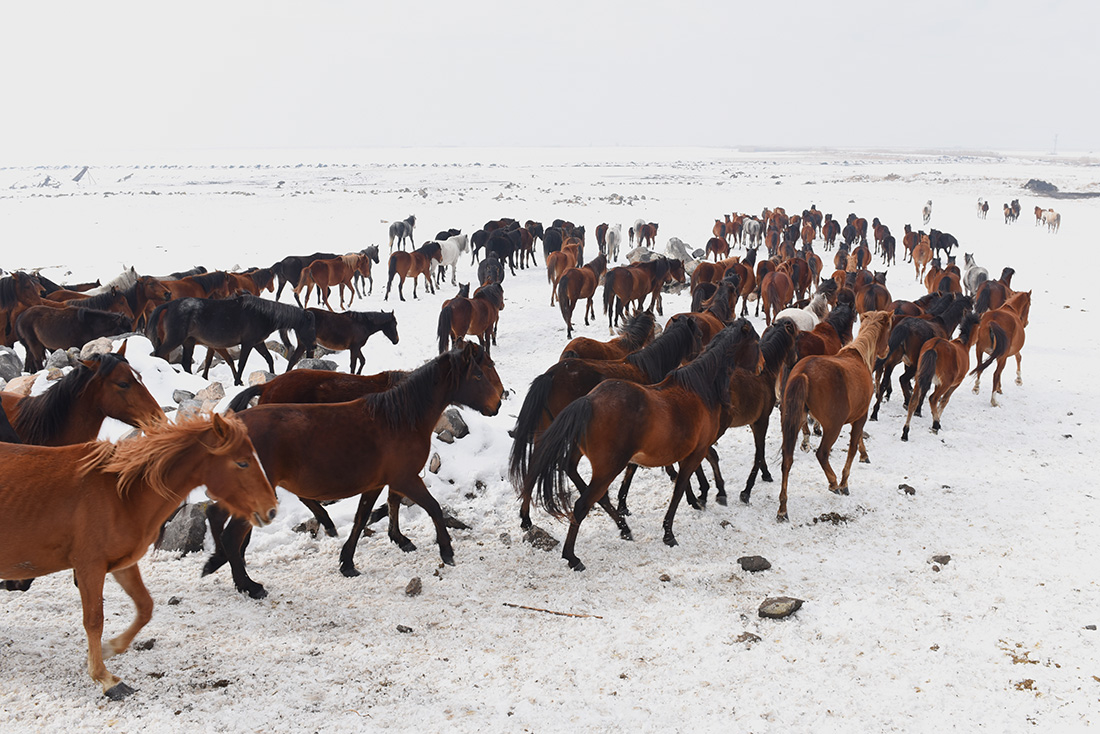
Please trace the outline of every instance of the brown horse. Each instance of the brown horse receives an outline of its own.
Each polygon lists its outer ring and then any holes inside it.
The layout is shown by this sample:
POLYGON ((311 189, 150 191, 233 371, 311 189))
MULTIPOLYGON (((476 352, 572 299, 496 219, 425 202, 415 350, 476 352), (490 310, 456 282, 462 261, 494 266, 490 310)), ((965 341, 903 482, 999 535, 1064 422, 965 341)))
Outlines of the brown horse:
POLYGON ((229 277, 227 273, 220 271, 204 273, 173 280, 161 280, 162 285, 171 292, 173 300, 187 297, 220 299, 229 297, 234 294, 235 281, 229 277))
POLYGON ((684 282, 685 278, 683 263, 678 259, 659 256, 653 260, 611 269, 605 274, 603 300, 604 312, 609 318, 609 328, 612 329, 623 318, 625 310, 632 301, 637 301, 637 309, 642 310, 646 296, 652 296, 648 310, 652 311, 656 307, 657 313, 663 315, 660 293, 664 284, 670 280, 684 282))
POLYGON ((459 296, 444 302, 437 324, 437 332, 440 354, 446 352, 450 343, 457 347, 462 339, 468 334, 476 335, 486 353, 490 353, 491 345, 496 345, 496 334, 500 310, 504 309, 504 296, 502 286, 498 283, 479 287, 470 298, 459 296))
MULTIPOLYGON (((419 504, 434 521, 442 562, 454 565, 453 551, 440 506, 419 478, 430 453, 432 430, 447 406, 455 403, 473 408, 490 417, 499 411, 504 391, 492 361, 481 347, 466 342, 461 349, 442 354, 409 374, 392 389, 348 402, 324 404, 267 404, 241 413, 269 481, 305 499, 321 502, 361 495, 354 525, 340 555, 340 571, 346 576, 358 575, 354 562, 355 547, 379 495, 387 485, 390 492, 419 504)), ((267 595, 262 585, 251 580, 245 571, 243 553, 251 529, 237 518, 226 523, 226 513, 217 504, 207 510, 217 550, 204 567, 204 576, 229 562, 237 590, 259 599, 267 595)), ((391 516, 390 538, 407 552, 416 549, 410 540, 400 534, 395 518, 391 516)))
POLYGON ((980 317, 967 311, 960 326, 959 336, 954 340, 938 337, 932 339, 923 345, 919 357, 914 390, 908 406, 907 418, 901 435, 901 441, 908 441, 911 420, 920 407, 922 401, 927 395, 933 420, 931 432, 937 433, 941 427, 942 414, 952 395, 964 379, 969 369, 968 353, 978 333, 977 327, 980 317), (929 394, 934 384, 935 390, 929 394))
POLYGON ((34 306, 22 312, 16 322, 16 334, 26 349, 24 370, 31 373, 41 370, 44 365, 47 350, 63 350, 73 347, 81 347, 87 343, 101 337, 125 334, 132 330, 132 320, 120 313, 83 308, 43 306, 34 306))
MULTIPOLYGON (((393 312, 367 312, 349 311, 341 313, 331 313, 322 309, 310 308, 305 310, 314 315, 316 330, 316 343, 330 349, 339 350, 350 349, 350 372, 360 375, 365 367, 365 358, 362 350, 371 334, 381 331, 395 346, 399 341, 396 317, 393 312)), ((306 349, 307 356, 312 357, 314 349, 306 349)))
POLYGON ((787 521, 787 488, 797 439, 808 413, 822 426, 822 440, 817 452, 818 460, 829 482, 829 491, 848 495, 848 480, 854 455, 858 446, 862 463, 869 462, 863 439, 863 429, 873 393, 872 369, 877 353, 884 345, 889 329, 889 313, 877 311, 863 315, 859 334, 852 343, 833 356, 816 356, 800 361, 791 372, 784 390, 781 403, 782 447, 782 479, 777 520, 787 521), (829 453, 845 424, 852 425, 847 459, 839 484, 829 462, 829 453))
POLYGON ((313 287, 317 287, 317 301, 324 304, 330 312, 334 310, 329 303, 331 287, 339 287, 340 309, 344 308, 344 288, 350 289, 348 304, 349 308, 357 294, 352 281, 357 272, 370 281, 370 259, 366 254, 352 253, 335 258, 315 260, 301 271, 299 282, 294 289, 296 295, 305 287, 306 295, 302 303, 307 305, 313 287))
POLYGON ((568 342, 559 359, 578 358, 596 360, 612 360, 621 359, 645 346, 653 339, 655 328, 655 318, 651 312, 641 311, 633 316, 621 327, 619 336, 609 341, 603 342, 584 337, 577 337, 568 342))
POLYGON ((406 277, 411 277, 413 281, 413 299, 417 298, 416 292, 417 278, 423 274, 427 291, 434 294, 435 290, 432 280, 431 273, 432 261, 442 262, 441 247, 440 242, 430 241, 411 252, 398 251, 390 255, 388 265, 388 279, 386 292, 384 300, 388 300, 395 275, 400 276, 399 285, 399 298, 404 302, 403 291, 403 284, 406 277))
POLYGON ((532 455, 530 467, 519 489, 525 504, 535 496, 552 516, 570 519, 569 531, 561 555, 576 572, 586 568, 574 552, 579 526, 597 501, 615 521, 623 539, 633 539, 624 518, 613 507, 606 493, 612 481, 632 462, 647 466, 667 466, 679 461, 679 474, 664 522, 664 542, 670 546, 678 545, 673 532, 674 515, 692 474, 702 461, 719 432, 721 408, 730 401, 729 383, 732 366, 742 348, 758 349, 751 324, 742 318, 718 336, 698 359, 675 371, 657 385, 647 386, 628 381, 608 380, 567 406, 544 432, 532 455), (585 483, 577 469, 582 454, 591 463, 591 480, 585 483), (581 493, 570 510, 566 474, 581 493))
POLYGON ((912 257, 913 253, 920 241, 920 235, 916 232, 912 230, 910 224, 904 225, 903 245, 903 249, 907 257, 907 261, 912 262, 912 257))
POLYGON ((714 262, 701 261, 697 264, 691 275, 689 292, 694 295, 699 286, 705 283, 716 284, 721 281, 730 267, 739 262, 739 255, 714 262))
POLYGON ((800 360, 806 357, 818 355, 834 355, 852 340, 852 330, 856 314, 849 304, 838 304, 826 318, 809 331, 799 331, 796 339, 797 357, 800 360))
POLYGON ((1009 357, 1015 357, 1017 369, 1016 384, 1022 386, 1021 367, 1021 352, 1025 339, 1025 329, 1028 323, 1032 291, 1014 293, 1001 307, 982 314, 974 347, 977 366, 971 373, 976 376, 973 393, 979 394, 981 373, 995 361, 997 365, 993 377, 991 396, 991 405, 997 407, 996 394, 1001 393, 1001 374, 1009 357), (981 356, 989 353, 989 358, 983 362, 981 356))
POLYGON ((926 269, 933 259, 933 254, 928 236, 922 235, 912 252, 912 261, 915 267, 917 281, 921 282, 925 274, 926 269))
POLYGON ((788 274, 777 270, 766 274, 761 281, 761 294, 760 299, 764 312, 766 324, 770 326, 773 316, 791 304, 794 294, 794 286, 788 274))
POLYGON ((572 338, 572 315, 576 304, 582 299, 586 299, 584 314, 585 325, 589 326, 589 312, 594 322, 596 316, 593 301, 600 279, 606 271, 607 262, 605 254, 601 253, 593 260, 580 268, 575 267, 566 271, 560 279, 557 286, 559 307, 567 326, 567 338, 572 338))
POLYGON ((79 589, 88 644, 88 672, 110 699, 119 700, 134 691, 105 667, 102 637, 104 623, 103 587, 106 574, 110 572, 136 605, 136 619, 123 633, 105 643, 107 657, 124 652, 152 615, 153 601, 144 585, 137 564, 165 522, 193 488, 201 486, 229 512, 258 525, 267 524, 275 517, 277 497, 257 464, 254 449, 240 420, 217 416, 185 418, 176 424, 164 422, 144 426, 145 435, 115 444, 100 442, 61 447, 40 447, 0 444, 0 516, 5 519, 5 531, 0 537, 0 578, 24 580, 72 568, 79 589))
POLYGON ((639 244, 652 248, 655 244, 655 241, 659 224, 650 222, 635 228, 635 236, 639 244))
MULTIPOLYGON (((729 244, 723 236, 716 235, 707 242, 705 249, 705 257, 713 256, 716 263, 720 258, 725 258, 729 255, 730 249, 729 244)), ((720 222, 715 225, 717 227, 722 226, 720 222)))
POLYGON ((1011 289, 1011 282, 1015 272, 1012 267, 1005 267, 999 279, 985 281, 977 289, 975 299, 975 311, 980 314, 991 309, 998 308, 1004 304, 1010 296, 1016 292, 1011 289))
POLYGON ((164 420, 164 412, 126 360, 124 344, 117 353, 97 355, 85 360, 40 396, 26 397, 7 392, 0 392, 0 401, 14 429, 24 443, 39 445, 58 446, 94 440, 98 434, 104 418, 111 417, 133 426, 164 420))
POLYGON ((17 271, 0 279, 0 326, 2 330, 0 342, 5 346, 13 347, 16 340, 15 321, 22 312, 28 308, 40 305, 50 305, 41 297, 42 285, 35 276, 17 271))
POLYGON ((564 244, 560 250, 546 255, 546 262, 547 280, 551 287, 551 294, 550 305, 555 306, 558 284, 566 271, 576 267, 580 254, 580 242, 564 244))

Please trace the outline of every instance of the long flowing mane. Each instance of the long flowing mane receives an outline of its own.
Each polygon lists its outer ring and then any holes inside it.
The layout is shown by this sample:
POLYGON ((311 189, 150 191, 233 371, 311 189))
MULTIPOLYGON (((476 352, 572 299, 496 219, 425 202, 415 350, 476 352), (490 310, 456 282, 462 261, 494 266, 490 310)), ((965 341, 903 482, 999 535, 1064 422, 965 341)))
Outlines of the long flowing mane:
POLYGON ((880 311, 864 312, 859 333, 851 343, 840 350, 840 354, 850 351, 856 351, 867 366, 869 371, 873 373, 876 356, 876 348, 881 329, 886 328, 885 320, 888 314, 880 311))
POLYGON ((791 354, 796 342, 796 332, 784 327, 783 321, 794 324, 787 319, 779 319, 764 333, 759 342, 759 350, 763 365, 762 371, 768 374, 776 374, 782 364, 791 354))
POLYGON ((123 496, 140 480, 161 497, 170 497, 173 493, 167 482, 167 476, 178 460, 198 443, 213 455, 224 455, 236 450, 247 438, 247 429, 241 420, 233 416, 224 416, 225 430, 221 436, 210 430, 213 418, 209 415, 180 417, 177 423, 146 424, 141 427, 145 435, 115 443, 97 442, 80 469, 84 475, 92 471, 113 472, 119 475, 117 486, 119 495, 123 496))
POLYGON ((435 258, 441 254, 441 247, 440 243, 433 241, 429 241, 420 247, 415 249, 414 252, 421 254, 430 259, 435 258))
POLYGON ((276 328, 297 328, 307 322, 311 315, 302 308, 250 295, 241 295, 240 299, 242 310, 249 310, 258 313, 271 320, 276 328))
POLYGON ((76 303, 72 304, 86 309, 91 309, 105 311, 115 304, 120 294, 119 290, 109 290, 106 292, 85 298, 76 299, 76 303))
POLYGON ((732 310, 730 306, 729 299, 731 289, 729 282, 723 281, 708 301, 704 304, 707 312, 711 314, 725 324, 729 323, 733 318, 732 310))
POLYGON ((20 288, 29 283, 33 285, 35 281, 32 276, 17 271, 6 277, 0 278, 0 308, 9 308, 13 306, 18 302, 20 288))
MULTIPOLYGON (((455 387, 464 369, 464 349, 455 349, 442 354, 409 373, 393 387, 383 392, 370 394, 360 398, 373 416, 380 417, 393 429, 413 427, 429 410, 435 397, 435 386, 442 384, 449 389, 455 387)), ((477 345, 470 345, 475 350, 481 350, 477 345)), ((470 355, 476 355, 478 351, 471 351, 470 355)))
POLYGON ((40 396, 24 398, 19 405, 19 410, 12 425, 28 444, 41 445, 48 443, 63 431, 71 413, 73 405, 97 373, 109 374, 119 362, 128 363, 126 358, 115 353, 91 356, 90 361, 98 364, 98 369, 93 369, 81 363, 40 396))
POLYGON ((683 388, 697 394, 707 407, 713 407, 720 402, 729 403, 729 376, 733 368, 732 354, 734 349, 742 342, 745 336, 743 325, 733 325, 724 329, 715 336, 702 354, 686 366, 678 368, 670 374, 668 379, 683 388))
POLYGON ((644 348, 627 356, 625 361, 645 373, 649 382, 657 382, 664 378, 668 372, 682 361, 698 338, 698 331, 693 320, 685 319, 671 323, 661 335, 644 348))
POLYGON ((632 351, 636 351, 648 342, 654 331, 655 319, 652 313, 647 310, 636 314, 624 324, 619 333, 628 348, 632 351))
POLYGON ((851 340, 852 336, 852 329, 855 318, 855 313, 853 307, 843 302, 833 309, 824 321, 833 328, 842 342, 847 342, 851 340))

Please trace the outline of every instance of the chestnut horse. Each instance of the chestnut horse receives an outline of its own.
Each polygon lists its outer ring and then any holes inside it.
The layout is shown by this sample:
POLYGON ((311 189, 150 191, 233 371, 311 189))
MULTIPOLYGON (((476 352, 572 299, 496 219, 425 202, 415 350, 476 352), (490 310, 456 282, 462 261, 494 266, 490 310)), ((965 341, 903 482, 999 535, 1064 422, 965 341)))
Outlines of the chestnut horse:
POLYGON ((659 224, 651 222, 649 223, 643 223, 639 227, 636 223, 635 230, 635 236, 639 244, 652 248, 655 244, 655 240, 659 224))
POLYGON ((225 272, 217 271, 216 272, 204 273, 173 280, 161 280, 162 285, 171 292, 173 300, 188 297, 218 299, 223 299, 233 295, 233 289, 235 282, 225 272))
POLYGON ((566 270, 557 283, 558 303, 567 327, 567 338, 572 338, 572 315, 576 304, 583 299, 587 300, 584 312, 584 325, 589 326, 589 312, 594 322, 596 316, 593 301, 600 279, 606 271, 607 261, 606 256, 602 253, 581 268, 573 268, 566 270))
POLYGON ((771 325, 773 315, 778 313, 791 304, 794 294, 794 286, 789 275, 779 270, 765 274, 762 278, 760 288, 761 292, 760 299, 764 312, 766 324, 771 325))
MULTIPOLYGON (((430 494, 420 476, 430 452, 432 431, 446 407, 453 403, 472 407, 488 417, 498 413, 504 390, 489 354, 476 344, 466 343, 461 347, 432 359, 389 390, 347 402, 320 404, 265 404, 241 413, 269 481, 305 499, 321 502, 361 495, 353 527, 340 555, 340 570, 345 577, 358 575, 354 562, 355 547, 379 495, 387 485, 391 493, 419 504, 434 521, 442 562, 454 565, 452 545, 439 504, 430 494)), ((228 520, 224 509, 215 504, 206 511, 217 549, 202 569, 205 576, 229 562, 236 588, 256 599, 267 595, 262 585, 251 580, 245 571, 243 554, 252 529, 239 519, 228 520)), ((390 538, 407 552, 416 549, 410 540, 400 534, 395 515, 391 517, 390 538)))
POLYGON ((499 283, 479 287, 470 298, 458 296, 444 302, 438 319, 437 332, 440 354, 446 352, 450 343, 457 347, 467 334, 475 334, 488 355, 492 345, 496 345, 496 333, 500 310, 505 309, 503 289, 499 283))
POLYGON ((548 254, 545 258, 545 263, 547 274, 547 281, 551 286, 551 293, 550 306, 555 305, 558 283, 566 271, 577 266, 580 255, 580 242, 575 242, 568 244, 564 244, 560 250, 548 254))
POLYGON ((608 499, 608 486, 631 463, 664 467, 679 461, 679 472, 671 501, 663 523, 665 545, 677 546, 673 530, 674 515, 691 477, 716 439, 720 427, 721 409, 730 403, 730 373, 743 348, 758 350, 753 327, 743 318, 717 336, 699 358, 672 373, 657 385, 647 386, 623 380, 606 380, 586 395, 570 403, 547 428, 537 445, 519 491, 526 505, 533 496, 553 516, 571 521, 562 556, 573 570, 582 571, 586 568, 574 552, 579 526, 597 501, 617 523, 622 539, 632 540, 630 528, 608 499), (577 470, 582 454, 591 463, 591 479, 586 483, 577 470), (581 494, 569 510, 570 493, 564 479, 567 474, 581 494))
POLYGON ((978 333, 977 327, 980 317, 968 311, 963 317, 958 337, 952 341, 941 337, 933 338, 922 346, 916 373, 916 383, 908 407, 907 417, 901 436, 901 441, 908 441, 911 420, 920 407, 922 401, 927 395, 933 420, 931 430, 935 435, 941 427, 942 414, 952 395, 964 379, 969 369, 969 351, 978 333), (935 390, 929 394, 934 384, 935 390))
POLYGON ((431 241, 410 252, 398 251, 390 255, 388 265, 388 279, 386 292, 384 300, 388 300, 395 275, 400 276, 399 285, 399 297, 401 301, 405 301, 403 294, 403 284, 406 277, 411 277, 413 281, 413 299, 417 298, 416 291, 418 276, 424 276, 427 291, 434 294, 435 290, 432 280, 431 270, 433 261, 441 262, 441 245, 437 242, 431 241))
POLYGON ((164 420, 164 412, 125 358, 126 344, 116 353, 95 355, 83 361, 43 394, 26 398, 9 392, 0 392, 0 402, 18 436, 24 443, 51 446, 65 445, 95 440, 105 418, 110 417, 133 426, 164 420))
POLYGON ((335 286, 339 288, 340 308, 344 308, 344 288, 350 289, 348 304, 349 308, 357 294, 352 281, 357 273, 368 279, 372 286, 370 259, 366 254, 353 253, 335 258, 315 260, 301 271, 300 279, 294 289, 295 296, 305 287, 306 294, 302 304, 308 304, 312 289, 316 287, 318 304, 323 303, 330 312, 334 310, 329 303, 330 289, 335 286))
POLYGON ((612 360, 621 359, 645 346, 653 339, 655 328, 655 318, 651 312, 642 311, 637 313, 627 321, 619 331, 620 335, 614 339, 604 342, 585 337, 577 337, 568 342, 559 359, 578 358, 600 360, 612 360))
POLYGON ((38 279, 26 273, 17 271, 0 279, 0 325, 2 329, 0 341, 4 346, 13 346, 16 340, 15 321, 22 312, 28 308, 44 304, 48 305, 41 296, 42 286, 38 279))
POLYGON ((277 498, 256 461, 255 451, 240 420, 217 415, 144 425, 145 435, 117 443, 99 442, 60 447, 42 447, 0 444, 0 515, 6 522, 0 538, 0 579, 25 579, 73 568, 83 607, 83 620, 88 642, 88 672, 112 701, 124 698, 134 690, 105 668, 102 636, 104 624, 103 587, 106 574, 110 573, 136 605, 136 618, 124 632, 105 643, 107 657, 124 652, 152 615, 153 601, 142 580, 138 564, 168 518, 194 488, 205 485, 210 496, 243 522, 266 525, 275 517, 277 498))
POLYGON ((1025 342, 1025 328, 1028 323, 1032 291, 1014 293, 1001 307, 982 314, 975 343, 975 361, 980 363, 971 373, 976 376, 973 393, 979 394, 981 373, 994 362, 998 363, 992 379, 991 405, 997 407, 996 395, 1001 392, 1001 374, 1009 357, 1015 357, 1017 369, 1015 384, 1022 385, 1020 352, 1025 342), (983 362, 981 356, 989 353, 989 358, 983 362))
POLYGON ((873 391, 872 368, 877 354, 884 344, 889 331, 889 312, 875 311, 863 315, 858 336, 834 356, 815 356, 798 362, 791 372, 784 390, 781 403, 782 447, 782 479, 777 520, 787 521, 787 495, 789 475, 793 460, 795 445, 808 413, 822 426, 822 438, 816 456, 828 480, 830 491, 847 495, 850 470, 858 446, 862 463, 869 462, 863 439, 863 427, 866 421, 873 391), (847 459, 839 482, 829 463, 829 454, 845 423, 852 426, 847 459))
MULTIPOLYGON (((713 255, 715 263, 721 258, 725 258, 729 255, 730 249, 729 244, 724 237, 716 235, 707 242, 705 249, 705 256, 713 255)), ((720 222, 715 225, 716 228, 722 226, 720 222)))
POLYGON ((1011 289, 1011 282, 1015 272, 1012 267, 1005 267, 999 279, 983 281, 978 287, 975 298, 975 311, 980 314, 988 310, 998 308, 1003 305, 1008 298, 1016 292, 1011 289))

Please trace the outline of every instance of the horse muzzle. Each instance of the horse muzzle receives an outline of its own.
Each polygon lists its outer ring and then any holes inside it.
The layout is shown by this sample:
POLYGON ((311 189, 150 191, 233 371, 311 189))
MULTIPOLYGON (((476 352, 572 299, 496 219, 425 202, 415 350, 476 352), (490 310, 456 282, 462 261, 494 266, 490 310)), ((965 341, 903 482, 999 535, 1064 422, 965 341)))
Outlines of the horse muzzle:
POLYGON ((267 513, 266 517, 259 512, 253 512, 250 518, 250 521, 253 526, 259 527, 263 527, 270 524, 276 516, 277 512, 276 508, 271 508, 267 513))

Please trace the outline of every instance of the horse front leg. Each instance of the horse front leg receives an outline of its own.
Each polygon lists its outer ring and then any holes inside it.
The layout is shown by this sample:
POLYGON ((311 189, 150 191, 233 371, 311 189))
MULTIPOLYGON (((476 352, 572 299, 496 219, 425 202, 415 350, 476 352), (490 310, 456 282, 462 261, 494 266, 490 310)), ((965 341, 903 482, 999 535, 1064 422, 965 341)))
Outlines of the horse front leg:
POLYGON ((341 574, 348 578, 360 575, 354 564, 354 556, 359 538, 365 528, 376 500, 381 493, 381 489, 364 491, 361 495, 351 531, 347 540, 341 550, 339 561, 339 566, 341 574))
POLYGON ((88 645, 87 667, 90 677, 101 685, 104 694, 113 700, 119 700, 133 693, 133 689, 122 683, 121 679, 109 672, 104 664, 102 638, 104 620, 103 605, 103 589, 106 572, 105 561, 93 567, 82 567, 74 570, 82 603, 83 619, 88 645))
POLYGON ((449 534, 447 530, 440 505, 427 489, 420 476, 416 475, 398 486, 390 485, 390 491, 407 498, 418 505, 427 512, 435 525, 441 560, 448 565, 454 566, 454 554, 449 534))
POLYGON ((691 476, 699 466, 706 452, 706 448, 688 457, 680 462, 679 472, 670 504, 663 522, 664 535, 663 542, 670 547, 678 545, 673 532, 673 522, 677 508, 690 482, 691 476))
POLYGON ((116 571, 112 573, 115 579, 132 600, 135 606, 135 618, 129 627, 121 634, 112 639, 106 644, 105 655, 108 658, 126 651, 136 635, 151 620, 153 608, 153 600, 142 580, 138 564, 133 565, 116 571))

